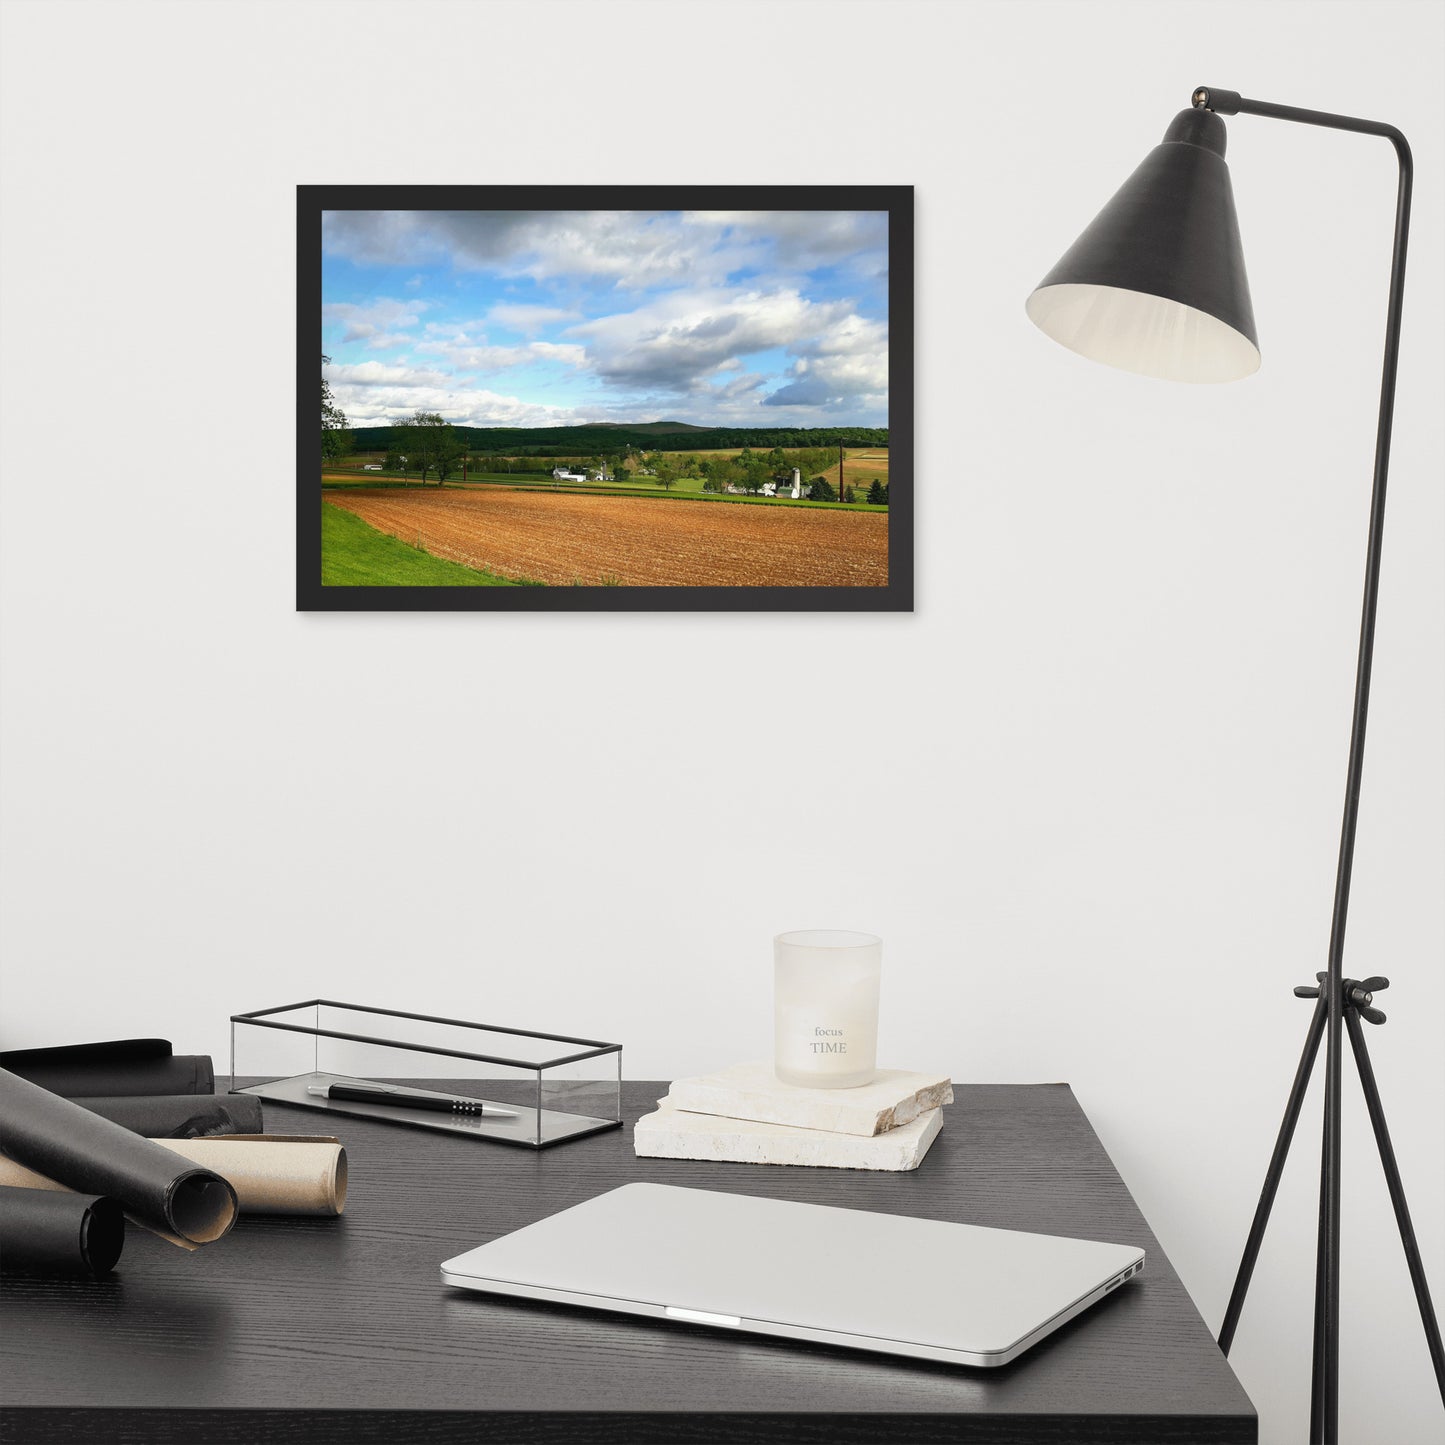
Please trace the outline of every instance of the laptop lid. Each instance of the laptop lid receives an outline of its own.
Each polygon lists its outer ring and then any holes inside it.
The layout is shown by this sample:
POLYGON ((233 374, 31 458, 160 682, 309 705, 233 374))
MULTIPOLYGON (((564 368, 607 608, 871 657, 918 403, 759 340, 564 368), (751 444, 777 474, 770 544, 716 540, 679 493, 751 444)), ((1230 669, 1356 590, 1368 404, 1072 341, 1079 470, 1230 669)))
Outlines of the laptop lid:
POLYGON ((1002 1365, 1143 1269, 1144 1252, 1136 1247, 649 1183, 635 1183, 610 1191, 447 1261, 441 1267, 442 1282, 457 1287, 970 1365, 1002 1365))

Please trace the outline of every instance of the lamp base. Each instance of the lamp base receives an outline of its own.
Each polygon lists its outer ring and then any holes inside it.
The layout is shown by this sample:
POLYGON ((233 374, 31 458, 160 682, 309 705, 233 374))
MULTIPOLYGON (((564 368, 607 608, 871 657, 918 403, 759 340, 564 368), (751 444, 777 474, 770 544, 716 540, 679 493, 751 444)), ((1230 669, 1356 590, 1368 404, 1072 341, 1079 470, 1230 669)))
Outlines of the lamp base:
MULTIPOLYGON (((1384 1024, 1386 1016, 1374 1006, 1374 995, 1390 986, 1384 977, 1362 980, 1342 979, 1340 1006, 1384 1171, 1439 1389, 1445 1403, 1445 1352, 1374 1073, 1360 1021, 1384 1024)), ((1316 986, 1296 987, 1295 996, 1317 1000, 1305 1044, 1218 1339, 1223 1354, 1229 1353, 1327 1020, 1329 1009, 1328 974, 1318 973, 1316 986)), ((1339 1156, 1326 1149, 1322 1162, 1319 1264, 1317 1268, 1310 1441, 1314 1444, 1325 1439, 1325 1352, 1327 1344, 1324 1320, 1327 1202, 1340 1183, 1333 1175, 1339 1156)))

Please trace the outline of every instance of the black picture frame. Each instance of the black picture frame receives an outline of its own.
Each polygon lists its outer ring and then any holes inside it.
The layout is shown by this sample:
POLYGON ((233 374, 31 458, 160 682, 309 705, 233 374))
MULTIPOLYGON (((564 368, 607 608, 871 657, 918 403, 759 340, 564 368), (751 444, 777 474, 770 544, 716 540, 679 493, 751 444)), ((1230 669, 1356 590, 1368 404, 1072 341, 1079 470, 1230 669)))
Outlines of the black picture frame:
POLYGON ((914 606, 913 367, 913 186, 883 186, 361 185, 297 185, 297 449, 296 606, 298 611, 912 611, 914 606), (316 419, 316 358, 322 347, 322 215, 329 210, 693 210, 886 211, 889 218, 889 435, 888 582, 882 587, 617 586, 567 587, 323 586, 320 577, 321 519, 316 497, 322 445, 316 419))

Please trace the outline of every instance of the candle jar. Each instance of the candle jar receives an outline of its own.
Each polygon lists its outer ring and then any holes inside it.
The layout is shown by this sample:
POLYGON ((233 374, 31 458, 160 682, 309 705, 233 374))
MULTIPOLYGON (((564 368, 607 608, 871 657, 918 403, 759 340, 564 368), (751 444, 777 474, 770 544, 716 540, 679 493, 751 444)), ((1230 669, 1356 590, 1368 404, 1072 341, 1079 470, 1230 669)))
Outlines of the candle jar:
POLYGON ((877 936, 840 930, 806 930, 781 934, 775 938, 775 1075, 785 1084, 815 1088, 852 1088, 871 1082, 875 1073, 882 942, 877 936))

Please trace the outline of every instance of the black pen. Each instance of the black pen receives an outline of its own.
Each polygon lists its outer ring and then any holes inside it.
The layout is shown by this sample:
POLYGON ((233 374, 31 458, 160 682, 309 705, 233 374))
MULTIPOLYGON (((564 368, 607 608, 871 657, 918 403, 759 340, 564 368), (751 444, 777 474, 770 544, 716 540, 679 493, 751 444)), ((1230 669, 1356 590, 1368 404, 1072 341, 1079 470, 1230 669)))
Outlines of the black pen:
POLYGON ((473 1099, 423 1092, 402 1087, 368 1083, 334 1082, 329 1084, 308 1086, 307 1093, 328 1099, 379 1104, 460 1115, 505 1118, 516 1118, 515 1112, 473 1099))

